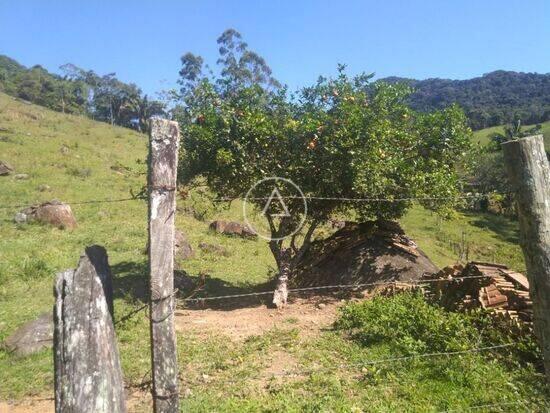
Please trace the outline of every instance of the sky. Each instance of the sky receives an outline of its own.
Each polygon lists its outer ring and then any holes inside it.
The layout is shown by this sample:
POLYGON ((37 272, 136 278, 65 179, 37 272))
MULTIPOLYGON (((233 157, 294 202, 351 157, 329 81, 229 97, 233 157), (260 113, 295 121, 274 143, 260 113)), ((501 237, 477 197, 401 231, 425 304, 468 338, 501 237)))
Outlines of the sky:
POLYGON ((39 64, 56 73, 60 65, 69 62, 101 74, 115 72, 122 81, 135 83, 149 94, 176 86, 181 56, 188 51, 201 55, 211 66, 215 66, 217 55, 216 39, 226 28, 233 28, 242 33, 250 48, 265 57, 277 79, 294 89, 314 83, 319 75, 334 75, 338 63, 346 63, 350 73, 374 72, 376 77, 397 76, 422 79, 437 77, 460 79, 471 78, 498 69, 542 73, 550 73, 550 0, 380 0, 318 1, 300 0, 185 1, 143 0, 80 1, 70 0, 0 0, 0 52, 27 66, 39 64))

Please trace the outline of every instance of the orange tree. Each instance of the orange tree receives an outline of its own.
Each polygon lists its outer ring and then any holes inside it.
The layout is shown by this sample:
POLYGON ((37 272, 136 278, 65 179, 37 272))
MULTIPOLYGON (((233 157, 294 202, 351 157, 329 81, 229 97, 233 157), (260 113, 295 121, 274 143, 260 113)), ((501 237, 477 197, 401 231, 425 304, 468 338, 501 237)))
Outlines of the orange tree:
MULTIPOLYGON (((406 100, 411 91, 407 86, 370 82, 371 75, 347 76, 344 66, 339 66, 339 75, 333 79, 321 77, 315 84, 291 95, 273 79, 264 60, 249 50, 237 32, 229 30, 220 37, 219 75, 205 75, 202 58, 189 54, 182 58, 180 105, 174 110, 182 128, 183 142, 180 177, 185 183, 198 176, 205 177, 209 187, 220 196, 232 198, 243 197, 256 182, 266 177, 277 176, 291 179, 309 197, 307 218, 301 234, 280 240, 295 223, 302 220, 303 207, 301 199, 289 199, 286 203, 291 216, 278 219, 267 213, 272 238, 270 248, 280 269, 284 257, 294 263, 308 248, 315 229, 337 212, 354 212, 361 219, 397 219, 414 203, 408 198, 443 198, 421 201, 424 206, 435 210, 446 211, 453 207, 461 186, 456 166, 465 160, 469 145, 471 132, 463 112, 456 106, 432 113, 418 113, 408 107, 406 100), (371 202, 348 201, 365 198, 381 200, 371 202)), ((266 200, 256 199, 257 207, 263 208, 266 200)))

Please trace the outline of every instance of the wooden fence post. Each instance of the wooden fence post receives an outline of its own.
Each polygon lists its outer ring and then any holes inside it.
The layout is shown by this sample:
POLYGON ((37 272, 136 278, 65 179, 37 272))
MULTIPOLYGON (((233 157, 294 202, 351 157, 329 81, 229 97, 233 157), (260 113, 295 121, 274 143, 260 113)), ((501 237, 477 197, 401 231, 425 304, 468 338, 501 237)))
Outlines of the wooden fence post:
POLYGON ((534 322, 534 328, 542 349, 547 380, 550 381, 550 169, 544 146, 543 135, 536 135, 503 143, 503 148, 505 163, 512 188, 515 193, 518 210, 520 231, 520 242, 524 254, 530 287, 530 294, 533 302, 534 322))
POLYGON ((174 323, 174 285, 173 280, 174 258, 174 240, 175 194, 177 175, 179 136, 178 123, 152 117, 150 131, 149 164, 149 260, 151 297, 150 306, 150 317, 152 372, 153 386, 152 391, 154 412, 159 413, 179 412, 177 350, 174 323))
POLYGON ((54 345, 55 409, 57 413, 121 413, 126 412, 123 382, 113 323, 113 305, 112 277, 105 248, 98 246, 86 247, 75 270, 68 270, 57 275, 54 291, 55 296, 54 319, 54 345))

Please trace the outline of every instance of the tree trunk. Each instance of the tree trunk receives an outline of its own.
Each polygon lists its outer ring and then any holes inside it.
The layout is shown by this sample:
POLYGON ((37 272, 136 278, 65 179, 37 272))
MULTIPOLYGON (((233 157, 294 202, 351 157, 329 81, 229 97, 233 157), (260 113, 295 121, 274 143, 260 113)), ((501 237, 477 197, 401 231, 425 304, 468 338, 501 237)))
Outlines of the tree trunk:
POLYGON ((174 249, 175 191, 176 187, 179 140, 178 123, 152 117, 150 135, 149 182, 149 254, 151 301, 150 321, 154 411, 158 413, 179 412, 177 349, 174 322, 174 299, 173 295, 174 249))
POLYGON ((126 412, 123 382, 113 323, 113 304, 112 277, 105 248, 98 246, 86 247, 85 252, 81 257, 76 270, 68 270, 57 275, 55 287, 54 330, 55 407, 57 413, 117 413, 126 412))
POLYGON ((530 288, 530 294, 533 302, 534 322, 535 332, 538 338, 542 349, 547 379, 550 383, 550 169, 544 146, 543 135, 538 135, 510 141, 503 144, 503 148, 505 163, 512 188, 516 195, 520 228, 520 241, 525 258, 530 288))
POLYGON ((287 285, 291 267, 291 249, 281 249, 281 250, 278 262, 279 262, 279 271, 276 288, 274 292, 273 300, 273 304, 278 308, 276 309, 281 309, 285 307, 287 303, 288 293, 288 289, 287 285))

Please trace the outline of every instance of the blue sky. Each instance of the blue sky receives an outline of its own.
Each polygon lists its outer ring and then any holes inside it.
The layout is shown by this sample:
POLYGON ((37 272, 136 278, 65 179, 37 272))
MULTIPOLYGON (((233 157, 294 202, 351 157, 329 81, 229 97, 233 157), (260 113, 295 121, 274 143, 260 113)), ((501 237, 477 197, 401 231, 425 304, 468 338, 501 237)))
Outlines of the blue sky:
POLYGON ((232 27, 240 31, 252 49, 263 55, 271 66, 276 77, 292 89, 312 83, 320 75, 334 74, 337 62, 347 63, 350 72, 375 72, 378 78, 392 75, 417 78, 440 77, 461 79, 477 76, 498 69, 546 73, 550 72, 550 0, 517 0, 331 1, 211 1, 207 0, 187 1, 115 1, 82 1, 54 0, 46 1, 0 0, 0 54, 5 54, 27 65, 40 64, 50 70, 56 70, 62 64, 69 62, 101 74, 116 72, 120 80, 136 82, 147 94, 174 86, 182 54, 189 50, 202 56, 213 65, 217 57, 216 39, 224 29, 232 27))

